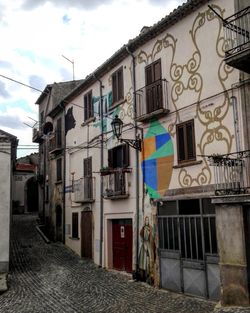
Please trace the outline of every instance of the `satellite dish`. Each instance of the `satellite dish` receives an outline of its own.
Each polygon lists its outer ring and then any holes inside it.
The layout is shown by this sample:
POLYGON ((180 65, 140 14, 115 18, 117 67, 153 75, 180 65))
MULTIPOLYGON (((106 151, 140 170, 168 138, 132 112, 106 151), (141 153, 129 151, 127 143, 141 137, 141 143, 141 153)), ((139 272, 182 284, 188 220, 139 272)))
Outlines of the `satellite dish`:
POLYGON ((53 124, 50 122, 46 122, 43 127, 43 133, 46 135, 53 131, 53 124))

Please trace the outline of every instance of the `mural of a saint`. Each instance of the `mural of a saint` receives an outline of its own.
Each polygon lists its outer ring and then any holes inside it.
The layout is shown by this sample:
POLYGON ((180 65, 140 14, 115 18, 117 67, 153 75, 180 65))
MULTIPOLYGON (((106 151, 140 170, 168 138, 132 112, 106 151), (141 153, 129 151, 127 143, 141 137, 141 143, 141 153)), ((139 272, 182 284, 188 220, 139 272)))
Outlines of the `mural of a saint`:
POLYGON ((152 226, 149 223, 149 218, 150 217, 146 216, 144 222, 144 224, 140 231, 140 235, 141 241, 142 242, 139 254, 139 267, 141 274, 142 278, 151 283, 153 266, 154 262, 154 235, 152 226))

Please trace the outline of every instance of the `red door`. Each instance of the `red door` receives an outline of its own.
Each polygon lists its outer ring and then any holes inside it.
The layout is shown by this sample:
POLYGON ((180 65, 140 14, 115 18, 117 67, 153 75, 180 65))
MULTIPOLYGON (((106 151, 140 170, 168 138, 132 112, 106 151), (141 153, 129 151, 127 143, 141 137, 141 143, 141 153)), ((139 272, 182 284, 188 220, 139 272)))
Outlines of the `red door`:
POLYGON ((130 219, 123 219, 121 220, 113 220, 112 227, 113 249, 113 268, 121 271, 132 272, 132 220, 130 219))

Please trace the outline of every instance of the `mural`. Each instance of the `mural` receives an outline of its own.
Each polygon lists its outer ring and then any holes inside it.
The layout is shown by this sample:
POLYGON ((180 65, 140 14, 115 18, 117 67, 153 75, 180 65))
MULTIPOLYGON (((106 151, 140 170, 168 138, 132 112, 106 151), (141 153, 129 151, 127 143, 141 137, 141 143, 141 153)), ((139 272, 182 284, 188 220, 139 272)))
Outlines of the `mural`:
POLYGON ((72 129, 75 128, 76 122, 76 121, 73 114, 73 106, 71 107, 67 110, 67 112, 65 116, 65 135, 67 135, 67 132, 72 129))
POLYGON ((142 160, 141 164, 143 173, 143 180, 150 198, 155 199, 162 197, 166 191, 168 189, 172 174, 174 158, 173 143, 170 135, 165 128, 161 125, 159 121, 155 120, 151 121, 149 129, 144 138, 143 145, 142 154, 142 160))
POLYGON ((142 279, 147 281, 147 282, 152 284, 153 276, 153 268, 155 260, 155 245, 154 240, 155 236, 153 228, 149 223, 149 218, 150 217, 146 216, 144 222, 144 224, 140 231, 141 245, 140 251, 139 254, 139 266, 141 277, 142 279))

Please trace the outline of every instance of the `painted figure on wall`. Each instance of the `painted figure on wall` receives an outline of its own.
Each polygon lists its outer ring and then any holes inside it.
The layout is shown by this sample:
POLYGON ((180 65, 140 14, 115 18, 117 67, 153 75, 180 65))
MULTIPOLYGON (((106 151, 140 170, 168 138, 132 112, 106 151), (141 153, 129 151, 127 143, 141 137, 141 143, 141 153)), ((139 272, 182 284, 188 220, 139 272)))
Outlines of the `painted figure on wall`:
POLYGON ((155 253, 154 234, 152 226, 149 223, 149 218, 150 217, 146 216, 144 222, 144 224, 140 231, 140 235, 141 241, 142 242, 139 254, 139 267, 142 279, 148 281, 146 282, 152 283, 153 276, 152 274, 155 257, 155 253))

